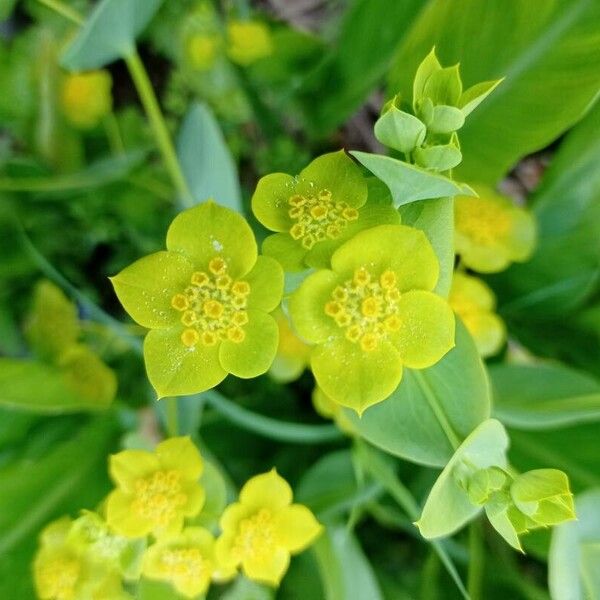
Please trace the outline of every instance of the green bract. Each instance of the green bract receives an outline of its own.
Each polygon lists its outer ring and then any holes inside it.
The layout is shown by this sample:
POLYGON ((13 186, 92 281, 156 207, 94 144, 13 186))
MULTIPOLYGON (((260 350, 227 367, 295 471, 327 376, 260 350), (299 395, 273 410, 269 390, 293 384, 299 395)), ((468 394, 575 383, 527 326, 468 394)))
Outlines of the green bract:
POLYGON ((352 408, 360 414, 368 407, 387 398, 400 383, 403 366, 416 369, 426 368, 436 363, 454 344, 454 316, 447 303, 433 292, 439 276, 439 266, 435 253, 423 232, 400 225, 381 225, 360 233, 340 247, 332 256, 330 269, 321 270, 309 276, 290 299, 290 313, 298 334, 316 345, 311 353, 311 365, 317 382, 327 396, 339 404, 352 408))
POLYGON ((264 253, 277 259, 286 271, 300 271, 308 267, 327 268, 331 257, 336 248, 362 230, 375 225, 399 223, 400 217, 391 205, 389 194, 376 184, 368 185, 359 168, 343 151, 322 155, 314 160, 296 177, 282 173, 274 173, 261 178, 252 199, 252 209, 258 220, 267 228, 278 233, 266 238, 263 247, 264 253))
POLYGON ((283 272, 276 260, 258 255, 254 235, 245 220, 237 213, 209 201, 179 214, 169 228, 166 241, 167 251, 161 251, 138 260, 111 279, 120 301, 135 321, 150 329, 144 344, 144 354, 148 376, 159 397, 198 393, 214 387, 230 373, 243 378, 255 377, 265 372, 272 363, 277 348, 278 334, 276 322, 269 314, 280 303, 283 287, 283 272))

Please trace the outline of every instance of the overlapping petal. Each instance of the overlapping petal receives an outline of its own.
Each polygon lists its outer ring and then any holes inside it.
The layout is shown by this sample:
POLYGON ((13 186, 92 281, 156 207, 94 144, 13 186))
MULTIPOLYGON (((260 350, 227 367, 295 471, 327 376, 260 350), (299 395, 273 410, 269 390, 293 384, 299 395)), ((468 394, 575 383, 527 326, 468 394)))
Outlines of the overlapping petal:
POLYGON ((290 505, 292 501, 292 490, 288 483, 279 475, 275 469, 266 473, 258 475, 250 479, 243 487, 240 493, 240 501, 243 505, 257 509, 265 507, 272 510, 278 510, 290 505))

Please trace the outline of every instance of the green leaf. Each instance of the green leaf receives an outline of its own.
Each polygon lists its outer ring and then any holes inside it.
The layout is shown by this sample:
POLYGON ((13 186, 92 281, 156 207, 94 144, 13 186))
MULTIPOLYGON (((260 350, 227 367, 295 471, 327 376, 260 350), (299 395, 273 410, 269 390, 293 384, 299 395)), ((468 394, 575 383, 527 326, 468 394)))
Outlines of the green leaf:
POLYGON ((97 69, 118 59, 130 56, 135 50, 135 40, 144 30, 162 3, 162 0, 102 0, 96 6, 73 41, 68 47, 61 60, 61 65, 71 71, 79 71, 97 69))
MULTIPOLYGON (((175 589, 170 584, 158 581, 142 578, 139 585, 135 598, 138 600, 185 600, 185 597, 177 593, 175 589)), ((199 600, 203 600, 201 597, 199 600)))
POLYGON ((491 467, 506 467, 506 453, 509 442, 505 429, 500 422, 494 419, 487 419, 470 434, 456 451, 436 481, 428 497, 417 525, 423 537, 430 539, 450 535, 459 529, 476 516, 482 507, 472 501, 466 488, 469 476, 473 475, 476 470, 491 467))
POLYGON ((423 143, 427 130, 424 123, 416 117, 393 106, 382 115, 375 124, 374 129, 374 133, 377 140, 386 146, 404 153, 412 152, 415 148, 423 143))
POLYGON ((242 213, 241 194, 236 166, 218 123, 207 105, 195 103, 189 110, 182 124, 177 143, 177 152, 180 163, 195 203, 199 203, 209 198, 214 199, 217 203, 242 213))
POLYGON ((600 596, 600 580, 598 568, 600 557, 600 488, 586 492, 576 497, 575 503, 577 520, 557 527, 553 532, 548 564, 549 574, 548 580, 551 594, 553 599, 586 600, 598 600, 600 596))
POLYGON ((424 148, 417 148, 414 153, 415 159, 418 164, 423 167, 435 171, 447 171, 457 166, 462 161, 462 155, 459 149, 453 144, 431 146, 424 148))
POLYGON ((204 459, 204 469, 200 479, 200 483, 204 489, 206 494, 206 498, 205 503, 199 515, 193 519, 192 524, 204 527, 209 529, 216 526, 224 510, 227 503, 227 485, 221 472, 217 466, 211 461, 204 459))
POLYGON ((338 600, 342 598, 346 600, 384 600, 372 568, 353 533, 342 525, 328 527, 321 535, 314 547, 325 592, 325 600, 338 600))
POLYGON ((433 107, 431 120, 428 122, 427 127, 430 132, 440 134, 448 134, 458 130, 464 125, 465 118, 463 111, 453 106, 440 105, 433 107))
POLYGON ((114 396, 114 376, 111 371, 112 380, 110 384, 111 389, 108 394, 104 392, 99 396, 82 394, 80 390, 69 380, 71 376, 57 368, 37 361, 20 359, 0 358, 0 404, 18 409, 36 413, 56 414, 107 409, 114 396))
POLYGON ((489 370, 494 397, 494 415, 507 426, 525 430, 552 429, 589 421, 600 421, 600 383, 588 376, 558 364, 542 364, 526 365, 504 364, 491 366, 489 370))
POLYGON ((88 475, 96 470, 104 469, 105 459, 115 432, 115 424, 111 419, 98 418, 80 429, 74 437, 51 448, 34 461, 26 457, 16 461, 1 469, 2 491, 0 495, 0 555, 4 555, 14 546, 52 518, 68 497, 75 493, 80 493, 82 483, 88 475))
POLYGON ((221 596, 222 600, 272 600, 274 597, 274 590, 266 586, 250 580, 243 576, 238 576, 233 585, 226 593, 221 596))
POLYGON ((453 274, 455 257, 454 252, 454 202, 452 198, 440 198, 417 202, 402 206, 399 209, 403 224, 422 230, 429 240, 437 256, 440 267, 439 277, 434 291, 444 297, 448 296, 451 286, 453 274))
POLYGON ((456 334, 456 346, 434 366, 420 371, 405 369, 401 384, 389 398, 370 408, 359 418, 351 411, 345 411, 358 434, 374 445, 389 453, 416 463, 439 467, 445 466, 462 440, 490 415, 490 390, 485 370, 474 343, 461 322, 457 319, 456 334))
POLYGON ((481 82, 474 85, 463 92, 458 102, 458 105, 464 117, 468 116, 474 109, 478 107, 497 86, 504 81, 504 78, 498 80, 481 82))
POLYGON ((356 151, 350 153, 362 164, 385 183, 391 191, 395 206, 398 207, 419 200, 459 195, 476 196, 476 194, 468 185, 459 183, 441 175, 427 171, 417 166, 386 156, 356 151))
MULTIPOLYGON (((434 0, 428 4, 403 40, 391 72, 389 91, 408 97, 418 60, 436 43, 436 51, 443 65, 460 62, 463 81, 468 85, 505 77, 504 81, 470 117, 461 131, 461 146, 465 159, 457 172, 468 181, 494 184, 522 157, 544 147, 579 120, 596 95, 600 86, 600 55, 597 51, 600 40, 600 3, 590 0, 539 0, 535 2, 519 2, 467 0, 434 0)), ((486 90, 483 83, 481 88, 469 93, 470 100, 462 100, 463 106, 468 107, 472 97, 486 90)))

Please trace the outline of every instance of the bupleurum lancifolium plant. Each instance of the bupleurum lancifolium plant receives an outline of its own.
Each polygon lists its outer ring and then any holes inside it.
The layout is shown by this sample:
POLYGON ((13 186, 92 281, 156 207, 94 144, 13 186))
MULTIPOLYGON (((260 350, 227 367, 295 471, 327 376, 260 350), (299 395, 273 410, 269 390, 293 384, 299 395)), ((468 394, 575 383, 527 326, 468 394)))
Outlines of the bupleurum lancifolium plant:
MULTIPOLYGON (((452 535, 481 515, 510 546, 521 552, 527 549, 526 533, 575 519, 575 505, 567 474, 549 467, 520 472, 509 462, 507 426, 519 422, 491 412, 492 392, 501 396, 493 370, 482 359, 512 357, 510 329, 486 274, 497 274, 533 255, 537 240, 537 223, 529 211, 480 181, 462 179, 461 129, 502 80, 485 81, 464 89, 459 65, 443 67, 433 49, 415 70, 411 94, 391 93, 374 125, 374 138, 387 149, 384 155, 335 148, 309 161, 289 139, 294 156, 284 168, 263 169, 244 202, 212 192, 231 159, 216 123, 197 105, 186 121, 195 127, 178 141, 195 140, 188 166, 198 164, 211 192, 198 194, 189 170, 183 176, 166 125, 158 128, 157 139, 177 191, 179 209, 166 232, 165 249, 115 258, 114 293, 134 325, 104 319, 123 337, 143 334, 143 362, 160 418, 131 429, 132 411, 118 394, 110 359, 123 356, 84 329, 90 306, 78 296, 75 304, 49 281, 38 284, 26 328, 27 359, 0 358, 10 376, 26 366, 46 382, 52 400, 45 405, 22 390, 20 404, 41 413, 105 409, 117 397, 111 444, 118 426, 129 430, 107 462, 111 491, 74 518, 57 518, 42 529, 32 569, 37 596, 43 600, 148 600, 273 598, 289 570, 294 594, 314 600, 297 582, 315 578, 318 562, 328 600, 384 598, 352 531, 362 517, 405 529, 412 522, 425 541, 452 535), (259 452, 267 467, 252 468, 249 438, 224 429, 211 444, 203 433, 216 413, 267 439, 307 445, 306 452, 267 446, 259 452), (414 500, 394 472, 398 458, 441 470, 429 492, 414 500), (282 422, 294 393, 307 395, 301 407, 331 421, 327 424, 282 422), (297 481, 285 468, 314 458, 318 443, 340 443, 297 481), (202 136, 218 141, 218 165, 209 162, 196 145, 202 136), (234 466, 218 453, 231 436, 243 460, 234 466), (251 409, 256 395, 277 409, 277 416, 254 414, 251 409), (349 588, 345 570, 356 570, 357 597, 349 588), (312 547, 310 556, 292 559, 312 547)), ((152 42, 178 61, 165 96, 176 114, 185 93, 206 91, 205 98, 238 123, 271 109, 271 98, 254 97, 253 88, 269 59, 281 69, 300 41, 237 8, 223 16, 210 3, 200 1, 178 28, 174 44, 169 27, 173 15, 154 25, 152 42)), ((68 70, 53 89, 57 111, 81 135, 105 127, 116 149, 111 161, 133 161, 115 134, 111 74, 89 57, 111 55, 96 31, 111 0, 105 0, 65 54, 68 70), (84 61, 76 57, 95 39, 84 61)), ((436 543, 432 546, 465 597, 470 598, 452 561, 465 553, 436 543)), ((139 55, 123 56, 142 94, 150 94, 139 55)), ((154 187, 153 176, 146 180, 127 166, 127 176, 142 187, 154 187)), ((156 98, 143 96, 152 127, 156 127, 156 98)), ((103 164, 82 177, 105 176, 103 164)), ((468 557, 476 563, 476 545, 468 557)))

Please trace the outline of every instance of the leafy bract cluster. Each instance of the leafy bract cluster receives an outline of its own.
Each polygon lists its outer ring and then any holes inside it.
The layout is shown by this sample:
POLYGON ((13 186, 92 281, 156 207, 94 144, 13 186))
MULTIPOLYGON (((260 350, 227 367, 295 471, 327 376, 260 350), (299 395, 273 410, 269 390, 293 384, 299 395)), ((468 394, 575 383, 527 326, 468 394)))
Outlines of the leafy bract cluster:
POLYGON ((203 507, 213 499, 206 497, 204 473, 205 465, 195 445, 185 436, 160 442, 153 452, 142 450, 124 450, 110 457, 110 473, 116 487, 109 495, 98 513, 85 511, 74 521, 64 517, 50 524, 41 535, 40 546, 34 562, 35 580, 39 598, 51 600, 86 600, 90 598, 122 600, 132 598, 123 587, 134 587, 145 580, 165 582, 185 597, 194 598, 205 594, 212 582, 222 583, 232 580, 240 568, 249 579, 277 587, 287 570, 291 554, 301 552, 319 536, 322 528, 308 508, 292 502, 292 489, 274 470, 251 478, 242 488, 238 501, 222 508, 219 521, 204 515, 203 507))

